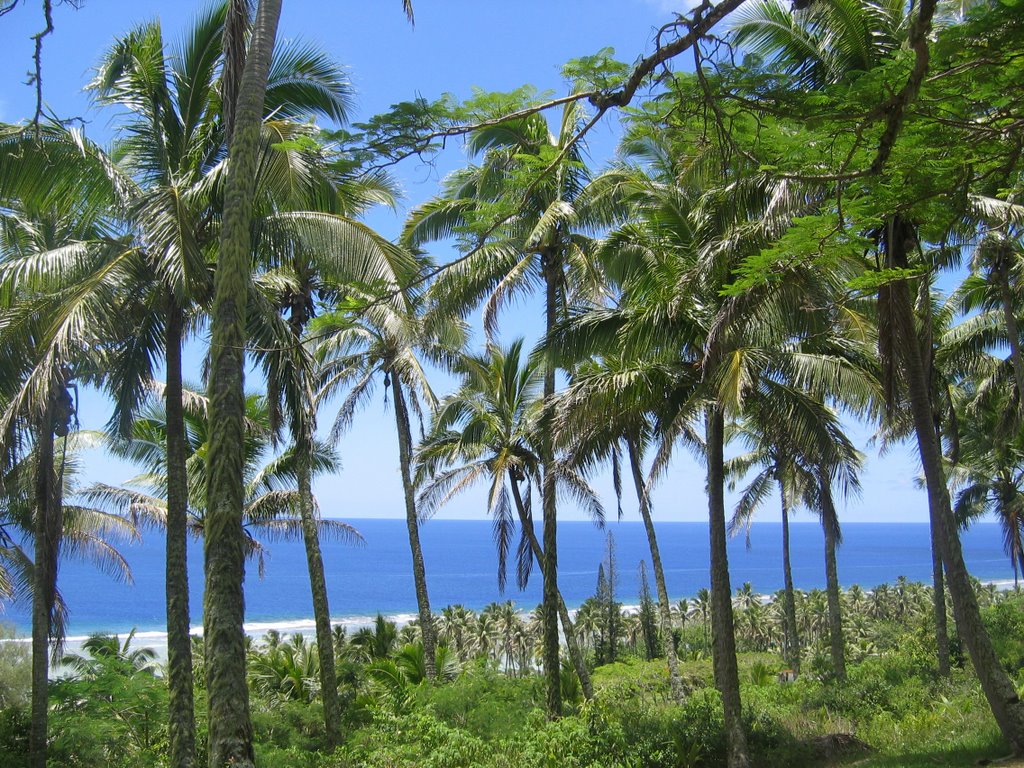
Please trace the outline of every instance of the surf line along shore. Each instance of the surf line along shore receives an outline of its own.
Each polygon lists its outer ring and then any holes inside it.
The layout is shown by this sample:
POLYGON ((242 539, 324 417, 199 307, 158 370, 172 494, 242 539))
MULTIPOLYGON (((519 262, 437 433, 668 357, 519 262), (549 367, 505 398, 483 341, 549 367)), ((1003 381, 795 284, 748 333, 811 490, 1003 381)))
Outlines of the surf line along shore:
MULTIPOLYGON (((167 660, 166 632, 162 630, 128 628, 112 630, 98 629, 88 633, 77 633, 64 638, 64 655, 81 655, 84 642, 94 635, 115 636, 123 643, 130 636, 132 649, 147 648, 155 652, 154 660, 158 666, 167 660)), ((244 630, 251 640, 259 642, 269 633, 276 632, 283 641, 297 634, 312 642, 315 638, 315 622, 311 617, 279 620, 261 620, 244 623, 244 630)), ((355 615, 332 619, 332 626, 343 627, 350 636, 361 629, 374 627, 377 615, 355 615)), ((385 620, 393 623, 400 630, 418 617, 414 611, 388 614, 381 614, 385 620)), ((998 579, 981 582, 987 587, 996 589, 1001 592, 1012 591, 1015 587, 1013 579, 998 579)), ((22 645, 27 649, 32 639, 26 636, 4 637, 0 634, 0 644, 8 643, 22 645)), ((621 611, 627 615, 639 612, 639 604, 620 604, 621 611)), ((772 594, 756 593, 753 598, 767 605, 775 598, 772 594)), ((194 637, 202 637, 202 624, 191 627, 190 634, 194 637)), ((52 672, 52 677, 59 677, 67 670, 59 664, 52 672)), ((532 610, 519 606, 517 610, 521 618, 527 618, 532 610)), ((674 604, 681 599, 692 600, 692 595, 685 598, 672 597, 669 601, 674 604)), ((570 614, 574 620, 578 607, 572 607, 570 614)), ((865 595, 870 595, 873 590, 864 590, 865 595)))

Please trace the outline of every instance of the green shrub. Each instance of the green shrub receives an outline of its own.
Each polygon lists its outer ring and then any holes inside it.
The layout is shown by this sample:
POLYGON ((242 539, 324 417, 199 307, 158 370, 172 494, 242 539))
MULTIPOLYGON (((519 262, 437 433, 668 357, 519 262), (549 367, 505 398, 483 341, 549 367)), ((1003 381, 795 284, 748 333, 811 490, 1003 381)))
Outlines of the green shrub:
POLYGON ((490 741, 512 736, 526 727, 531 711, 543 703, 542 679, 538 676, 523 678, 511 678, 483 665, 464 674, 449 684, 436 686, 428 685, 418 687, 413 694, 417 705, 429 707, 440 720, 454 728, 464 729, 473 736, 490 741))
POLYGON ((354 733, 347 743, 333 758, 329 765, 347 768, 363 767, 370 768, 466 768, 485 764, 490 750, 481 740, 444 723, 427 709, 405 714, 400 714, 382 709, 376 712, 371 725, 354 733))
POLYGON ((7 768, 23 768, 28 766, 29 748, 30 713, 28 707, 10 707, 0 710, 0 764, 7 768))
POLYGON ((254 734, 257 746, 269 751, 296 749, 306 752, 314 751, 323 747, 324 726, 322 705, 318 700, 309 704, 298 701, 281 701, 270 704, 254 700, 251 713, 254 734))
POLYGON ((10 707, 15 707, 28 703, 31 689, 31 665, 29 644, 22 642, 11 642, 15 635, 13 626, 0 622, 0 710, 10 707))
POLYGON ((1024 669, 1024 596, 1015 594, 983 610, 983 620, 1000 660, 1012 674, 1024 669))

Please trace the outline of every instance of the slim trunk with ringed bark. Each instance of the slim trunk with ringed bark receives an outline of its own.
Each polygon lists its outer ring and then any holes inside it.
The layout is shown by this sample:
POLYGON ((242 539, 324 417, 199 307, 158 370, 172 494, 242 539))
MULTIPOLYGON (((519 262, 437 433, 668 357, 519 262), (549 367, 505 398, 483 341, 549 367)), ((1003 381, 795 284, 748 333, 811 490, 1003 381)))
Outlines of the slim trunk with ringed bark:
MULTIPOLYGON (((571 661, 579 679, 585 699, 590 700, 594 695, 592 682, 566 605, 559 590, 558 605, 559 615, 571 661)), ((527 536, 533 555, 542 571, 542 579, 545 565, 544 553, 533 529, 532 522, 526 511, 517 479, 510 469, 509 478, 518 515, 524 532, 527 536)))
POLYGON ((790 547, 789 508, 781 476, 778 480, 781 498, 782 541, 784 577, 784 655, 786 663, 795 671, 799 672, 800 664, 800 646, 797 626, 795 604, 795 591, 792 577, 790 547))
POLYGON ((710 557, 711 561, 711 611, 713 664, 715 684, 722 696, 727 751, 727 765, 731 768, 747 768, 749 762, 745 733, 743 728, 730 583, 727 552, 727 538, 724 497, 724 415, 720 406, 713 405, 708 407, 707 420, 707 489, 709 504, 710 557))
POLYGON ((295 439, 300 515, 313 605, 318 657, 326 741, 328 749, 332 749, 340 743, 340 722, 341 716, 328 595, 323 562, 313 504, 311 463, 312 439, 305 428, 299 429, 295 439))
MULTIPOLYGON (((546 681, 546 710, 549 718, 560 717, 562 710, 558 626, 557 545, 557 521, 556 482, 554 466, 553 421, 549 408, 553 401, 555 390, 555 367, 549 358, 545 363, 543 387, 544 407, 540 428, 540 454, 542 474, 542 512, 545 565, 542 571, 543 581, 542 609, 543 613, 543 662, 546 681)), ((557 283, 561 275, 561 267, 549 248, 541 254, 543 276, 545 287, 545 331, 549 337, 557 322, 557 283)))
POLYGON ((45 768, 47 761, 48 722, 48 687, 49 655, 60 543, 63 522, 59 479, 56 475, 53 424, 55 410, 53 393, 47 396, 45 408, 36 429, 34 480, 35 509, 34 534, 31 677, 30 765, 34 768, 45 768))
POLYGON ((835 677, 841 681, 846 680, 845 653, 845 641, 842 624, 842 605, 838 575, 836 553, 840 532, 838 519, 832 496, 830 479, 823 474, 819 479, 821 505, 821 520, 824 533, 825 564, 831 658, 835 677))
POLYGON ((389 373, 394 399, 394 406, 399 442, 400 465, 405 501, 407 527, 412 557, 413 571, 427 678, 433 681, 436 677, 436 642, 428 594, 424 563, 419 535, 419 523, 415 500, 415 491, 412 479, 412 440, 409 414, 400 377, 392 369, 389 373))
POLYGON ((646 483, 643 478, 641 464, 635 440, 627 436, 626 441, 635 490, 638 498, 640 512, 645 528, 650 551, 658 599, 659 615, 669 673, 671 691, 677 702, 683 702, 685 698, 685 690, 680 673, 672 630, 671 611, 661 558, 651 512, 651 504, 646 483))
POLYGON ((165 593, 167 619, 167 643, 168 725, 169 759, 172 768, 192 768, 196 763, 193 678, 187 560, 188 483, 186 461, 186 439, 183 404, 182 365, 182 347, 184 332, 184 311, 171 296, 167 310, 165 410, 166 428, 167 490, 165 593))
MULTIPOLYGON (((316 404, 303 368, 295 367, 297 379, 294 384, 301 394, 299 402, 292 404, 299 411, 289 415, 296 459, 296 468, 300 515, 313 607, 325 730, 326 745, 330 751, 340 743, 340 723, 341 715, 328 594, 315 514, 312 487, 312 459, 316 426, 316 404)), ((292 306, 290 324, 296 345, 301 345, 302 335, 309 320, 308 301, 312 298, 307 294, 292 306)))

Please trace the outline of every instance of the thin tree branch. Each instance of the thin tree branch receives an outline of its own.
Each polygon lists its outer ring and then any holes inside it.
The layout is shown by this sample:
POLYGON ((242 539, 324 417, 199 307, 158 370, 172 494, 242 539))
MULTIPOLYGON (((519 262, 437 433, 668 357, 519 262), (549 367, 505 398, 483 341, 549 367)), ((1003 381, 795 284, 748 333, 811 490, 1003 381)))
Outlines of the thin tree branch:
POLYGON ((34 74, 30 77, 29 84, 34 84, 36 93, 36 108, 32 123, 34 127, 37 143, 39 139, 40 121, 43 109, 42 51, 43 39, 54 31, 54 27, 52 15, 52 0, 43 0, 43 14, 46 25, 44 29, 31 37, 34 42, 34 51, 33 55, 34 67, 34 74))
POLYGON ((930 56, 927 38, 938 0, 921 0, 918 14, 911 29, 909 43, 911 48, 915 53, 915 62, 908 80, 900 91, 880 108, 886 113, 886 125, 879 143, 875 159, 869 169, 874 173, 880 173, 891 154, 904 120, 906 109, 916 97, 927 73, 930 56))

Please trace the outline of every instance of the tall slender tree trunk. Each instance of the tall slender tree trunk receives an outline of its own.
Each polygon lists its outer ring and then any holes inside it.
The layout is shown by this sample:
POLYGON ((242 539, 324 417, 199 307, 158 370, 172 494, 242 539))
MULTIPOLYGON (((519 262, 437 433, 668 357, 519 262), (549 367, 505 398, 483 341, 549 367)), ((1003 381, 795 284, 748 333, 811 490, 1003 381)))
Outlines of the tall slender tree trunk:
POLYGON ((313 502, 311 462, 312 440, 311 429, 300 428, 295 438, 300 515, 312 597, 323 708, 326 742, 329 750, 340 744, 340 707, 328 594, 313 502))
MULTIPOLYGON (((300 361, 296 367, 297 388, 301 394, 290 419, 297 464, 297 481, 299 496, 299 508, 313 607, 326 741, 329 750, 340 744, 340 720, 341 716, 329 601, 312 492, 312 459, 316 426, 316 406, 312 391, 300 361)), ((304 329, 309 319, 306 300, 293 304, 290 323, 296 345, 300 345, 304 329)))
POLYGON ((436 677, 436 643, 431 610, 428 595, 425 568, 419 535, 419 523, 415 500, 415 490, 413 485, 411 472, 412 460, 412 440, 409 415, 400 377, 393 370, 389 372, 394 400, 396 422, 399 440, 400 464, 405 500, 407 526, 412 556, 414 581, 417 600, 427 677, 433 681, 436 677))
POLYGON ((33 768, 45 768, 47 761, 48 719, 48 685, 50 641, 52 636, 52 621, 55 602, 59 549, 63 522, 59 483, 55 468, 54 435, 53 431, 54 399, 52 393, 48 398, 42 417, 37 428, 34 491, 35 499, 32 634, 32 675, 30 741, 30 763, 33 768))
POLYGON ((845 653, 845 641, 842 623, 842 603, 837 568, 837 558, 836 553, 840 538, 840 527, 833 500, 829 478, 823 475, 819 480, 821 504, 821 520, 824 533, 825 564, 830 646, 834 676, 841 681, 846 680, 845 653))
MULTIPOLYGON (((559 592, 557 582, 557 512, 552 415, 549 411, 555 392, 555 365, 548 359, 545 364, 543 392, 545 406, 541 421, 540 454, 542 473, 542 506, 544 566, 542 570, 543 582, 542 608, 543 612, 543 663, 547 686, 546 709, 549 718, 558 718, 562 712, 560 673, 558 618, 559 592)), ((542 271, 545 283, 545 332, 550 336, 557 322, 557 287, 561 272, 560 263, 549 250, 542 253, 542 271)))
MULTIPOLYGON (((593 686, 586 666, 585 659, 566 605, 559 590, 558 603, 559 615, 571 661, 579 679, 585 700, 593 699, 593 686)), ((544 553, 533 528, 532 519, 527 515, 518 482, 510 470, 509 478, 517 511, 523 530, 526 534, 534 557, 542 571, 542 578, 545 565, 544 553)))
POLYGON ((781 498, 782 537, 784 583, 784 658, 791 669, 798 672, 800 667, 800 645, 797 625, 795 603, 795 593, 792 576, 788 502, 781 478, 778 478, 781 498))
POLYGON ((932 602, 936 644, 937 668, 940 676, 948 676, 951 670, 950 651, 946 602, 946 593, 941 550, 940 524, 934 511, 929 509, 930 525, 933 587, 932 602))
MULTIPOLYGON (((969 653, 983 690, 1002 733, 1016 755, 1024 753, 1024 707, 1011 680, 1001 665, 981 620, 979 607, 964 560, 944 474, 941 450, 934 427, 927 375, 917 340, 911 296, 906 280, 892 283, 892 311, 898 339, 897 354, 905 373, 908 395, 931 509, 938 524, 939 543, 958 630, 969 653)), ((886 223, 887 266, 906 267, 908 250, 915 244, 913 226, 899 217, 894 217, 886 223)))
POLYGON ((281 8, 281 0, 260 0, 236 105, 234 130, 230 141, 228 173, 211 324, 210 422, 219 426, 212 433, 209 453, 210 475, 205 536, 204 632, 209 730, 209 768, 248 768, 254 765, 252 730, 245 673, 243 509, 243 448, 245 441, 244 365, 246 305, 251 284, 250 235, 256 181, 262 109, 281 8))
POLYGON ((671 611, 663 567, 652 517, 650 497, 643 477, 640 459, 635 439, 627 437, 626 442, 635 489, 638 499, 640 513, 644 524, 649 546, 658 599, 659 615, 669 673, 671 691, 678 702, 685 700, 685 691, 680 672, 672 630, 671 611))
POLYGON ((709 406, 707 417, 708 482, 711 577, 711 611, 713 666, 715 683, 722 696, 727 750, 727 763, 730 768, 747 768, 749 762, 745 733, 743 729, 739 681, 736 654, 730 578, 728 565, 724 491, 724 414, 719 406, 709 406))
POLYGON ((166 424, 167 484, 165 591, 167 621, 168 679, 168 733, 170 765, 174 768, 192 768, 196 763, 194 700, 187 561, 188 484, 186 462, 186 439, 182 397, 182 347, 184 332, 184 312, 172 298, 167 311, 165 411, 166 424))
MULTIPOLYGON (((932 565, 933 592, 932 596, 934 633, 936 644, 936 656, 938 673, 942 676, 950 675, 950 653, 940 535, 940 523, 933 508, 929 505, 930 542, 932 565)), ((935 362, 935 347, 933 335, 934 319, 931 301, 933 276, 931 272, 926 279, 922 279, 919 286, 917 301, 922 320, 924 334, 920 342, 922 365, 926 368, 931 399, 932 419, 937 444, 942 451, 943 425, 943 415, 938 405, 938 397, 935 384, 940 381, 941 374, 937 370, 935 362)), ((954 446, 950 460, 956 464, 958 448, 954 446)), ((952 418, 950 428, 954 436, 958 427, 952 418)))

